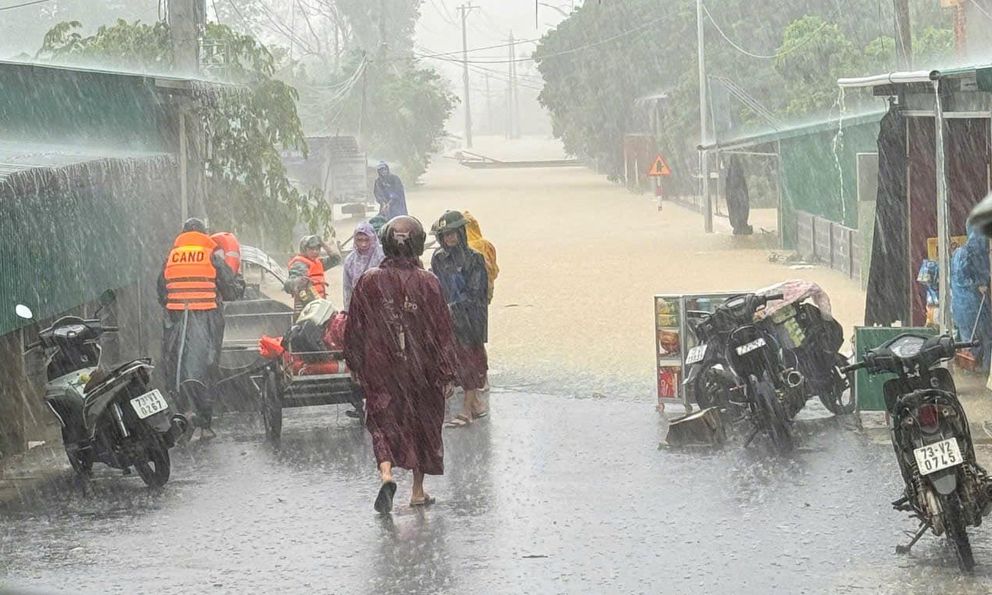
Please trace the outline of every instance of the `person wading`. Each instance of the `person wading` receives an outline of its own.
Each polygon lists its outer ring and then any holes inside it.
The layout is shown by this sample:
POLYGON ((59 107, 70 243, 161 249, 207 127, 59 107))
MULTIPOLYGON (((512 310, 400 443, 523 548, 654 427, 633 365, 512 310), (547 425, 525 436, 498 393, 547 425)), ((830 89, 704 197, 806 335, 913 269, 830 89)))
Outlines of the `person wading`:
POLYGON ((380 513, 390 513, 397 486, 393 476, 393 468, 411 469, 414 476, 410 506, 431 505, 435 500, 424 491, 424 475, 440 475, 444 472, 442 430, 444 420, 445 396, 454 377, 451 361, 454 342, 452 324, 437 278, 423 269, 420 259, 425 246, 425 232, 417 219, 405 216, 392 219, 382 231, 385 259, 378 268, 371 269, 360 277, 352 295, 345 337, 345 353, 347 362, 366 397, 366 427, 371 436, 381 481, 374 507, 380 513))
POLYGON ((316 235, 307 235, 300 240, 299 253, 291 258, 288 265, 288 278, 284 284, 284 290, 294 297, 294 313, 298 315, 308 303, 319 298, 326 298, 326 279, 324 275, 326 270, 341 263, 340 252, 335 248, 331 248, 316 235), (320 256, 323 250, 325 256, 320 256))
POLYGON ((378 176, 374 183, 373 194, 380 207, 379 215, 388 221, 397 216, 404 216, 408 214, 404 188, 402 182, 398 176, 391 173, 387 162, 381 161, 377 167, 378 176))
POLYGON ((224 332, 222 301, 236 299, 240 288, 234 274, 225 262, 223 250, 208 236, 205 224, 200 219, 192 218, 186 221, 167 258, 158 281, 158 298, 165 311, 163 341, 163 366, 169 386, 179 398, 184 407, 196 409, 192 424, 201 429, 200 440, 212 439, 216 435, 212 429, 212 387, 218 368, 224 332))
POLYGON ((385 257, 378 236, 369 222, 362 222, 356 227, 353 238, 354 249, 346 258, 343 267, 343 287, 344 311, 348 310, 354 288, 362 274, 368 270, 377 267, 385 257))
POLYGON ((448 211, 434 224, 432 231, 436 237, 440 247, 432 256, 431 269, 440 281, 444 296, 450 310, 456 337, 455 345, 457 382, 464 392, 463 411, 449 422, 449 427, 460 427, 470 424, 473 419, 484 417, 488 413, 483 409, 478 393, 485 385, 488 366, 485 346, 488 336, 488 277, 483 256, 468 246, 466 227, 468 222, 459 211, 448 211))

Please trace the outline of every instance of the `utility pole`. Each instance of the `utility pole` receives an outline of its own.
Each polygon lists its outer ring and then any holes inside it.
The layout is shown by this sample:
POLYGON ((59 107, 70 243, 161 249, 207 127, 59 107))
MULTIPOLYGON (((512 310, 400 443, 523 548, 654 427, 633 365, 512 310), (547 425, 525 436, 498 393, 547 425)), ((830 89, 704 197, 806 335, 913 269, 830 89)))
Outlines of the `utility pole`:
MULTIPOLYGON (((704 20, 703 0, 697 0, 697 34, 698 56, 700 112, 700 145, 706 145, 708 141, 708 133, 707 80, 705 68, 704 20)), ((713 220, 712 203, 709 193, 709 158, 708 153, 705 149, 700 151, 700 168, 701 182, 700 186, 702 205, 704 213, 704 232, 713 233, 713 220)))
POLYGON ((493 134, 494 128, 492 109, 491 101, 490 80, 489 72, 487 70, 484 75, 486 94, 487 120, 487 134, 493 134))
POLYGON ((909 0, 893 0, 894 4, 894 8, 896 29, 896 50, 900 68, 907 70, 912 69, 913 65, 911 23, 909 9, 909 0))
POLYGON ((464 94, 465 118, 465 130, 466 148, 473 148, 472 137, 472 125, 470 95, 470 89, 468 65, 467 50, 467 36, 466 21, 469 13, 476 8, 469 3, 458 6, 461 17, 462 36, 463 46, 463 72, 464 94))
POLYGON ((507 81, 506 104, 506 121, 505 138, 509 139, 513 138, 514 121, 513 118, 513 78, 514 48, 511 42, 507 47, 508 56, 507 65, 507 81))
POLYGON ((515 56, 515 41, 511 30, 509 39, 511 56, 510 63, 510 67, 511 77, 510 82, 511 86, 512 114, 512 119, 513 125, 511 128, 511 137, 515 139, 520 137, 520 123, 519 102, 518 98, 519 88, 517 77, 517 64, 515 56))
POLYGON ((184 75, 196 75, 199 71, 199 39, 205 23, 205 0, 168 0, 168 21, 174 56, 175 68, 178 73, 184 75))
POLYGON ((967 14, 965 9, 964 0, 957 2, 954 6, 954 28, 955 36, 956 56, 962 59, 966 58, 968 53, 967 40, 967 14))

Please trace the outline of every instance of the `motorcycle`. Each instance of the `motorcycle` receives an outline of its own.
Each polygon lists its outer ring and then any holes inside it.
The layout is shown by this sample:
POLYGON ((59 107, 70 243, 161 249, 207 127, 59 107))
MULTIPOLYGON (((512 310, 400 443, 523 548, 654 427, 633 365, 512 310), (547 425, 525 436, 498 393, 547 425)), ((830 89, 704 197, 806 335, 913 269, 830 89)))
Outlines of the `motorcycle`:
POLYGON ((920 527, 908 545, 896 547, 896 553, 907 553, 928 529, 938 536, 944 534, 955 549, 961 570, 972 571, 974 560, 966 528, 979 526, 992 509, 992 486, 985 470, 977 463, 966 414, 959 401, 951 373, 938 365, 953 358, 957 350, 974 347, 975 343, 957 343, 948 335, 930 337, 906 332, 875 349, 866 351, 863 360, 844 368, 845 374, 864 368, 868 374, 895 374, 896 378, 886 381, 883 387, 885 405, 891 417, 891 436, 898 464, 906 487, 904 496, 893 503, 894 509, 910 513, 920 521, 920 527))
POLYGON ((806 301, 795 303, 785 303, 762 320, 778 338, 787 362, 801 373, 805 380, 807 394, 817 396, 826 409, 836 416, 854 413, 856 406, 852 386, 852 378, 840 371, 849 364, 848 358, 839 352, 844 342, 842 326, 837 321, 824 315, 817 306, 806 301))
MULTIPOLYGON (((149 487, 161 487, 168 481, 171 471, 169 450, 187 429, 187 420, 177 413, 158 389, 148 389, 152 363, 148 358, 129 361, 108 370, 100 367, 101 348, 98 342, 103 334, 117 331, 118 327, 103 325, 99 318, 86 319, 68 315, 57 320, 49 327, 40 331, 38 340, 25 346, 25 356, 38 355, 46 373, 45 401, 60 423, 64 447, 73 471, 82 476, 89 476, 96 461, 130 474, 132 466, 149 487)), ((17 305, 15 313, 25 320, 33 320, 33 314, 27 306, 17 305)), ((101 296, 101 309, 114 301, 112 291, 101 296)))
POLYGON ((686 362, 689 368, 685 384, 693 393, 700 408, 718 407, 734 419, 746 419, 754 429, 745 442, 746 447, 759 432, 767 434, 778 451, 785 453, 794 448, 791 421, 805 404, 804 378, 798 370, 783 363, 781 350, 775 335, 755 320, 755 314, 769 302, 784 298, 781 294, 758 295, 745 294, 729 298, 712 313, 694 311, 686 312, 699 344, 688 352, 686 362))

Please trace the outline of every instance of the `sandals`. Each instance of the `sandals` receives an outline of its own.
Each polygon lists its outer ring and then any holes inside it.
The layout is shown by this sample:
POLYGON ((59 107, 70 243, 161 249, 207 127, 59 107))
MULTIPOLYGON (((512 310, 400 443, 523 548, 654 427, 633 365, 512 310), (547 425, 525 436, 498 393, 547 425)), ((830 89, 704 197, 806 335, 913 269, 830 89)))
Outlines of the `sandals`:
POLYGON ((427 494, 426 493, 424 499, 414 500, 412 499, 409 504, 410 507, 424 507, 432 505, 436 502, 436 498, 433 497, 427 494))
POLYGON ((473 413, 473 419, 476 420, 481 419, 486 417, 490 414, 489 413, 488 409, 478 412, 473 413))
POLYGON ((382 483, 378 494, 374 504, 375 511, 381 514, 387 514, 392 511, 393 503, 393 498, 397 489, 397 484, 391 480, 382 483))
POLYGON ((450 428, 459 428, 467 426, 471 424, 472 420, 467 416, 463 414, 459 414, 451 420, 445 424, 445 427, 450 428))

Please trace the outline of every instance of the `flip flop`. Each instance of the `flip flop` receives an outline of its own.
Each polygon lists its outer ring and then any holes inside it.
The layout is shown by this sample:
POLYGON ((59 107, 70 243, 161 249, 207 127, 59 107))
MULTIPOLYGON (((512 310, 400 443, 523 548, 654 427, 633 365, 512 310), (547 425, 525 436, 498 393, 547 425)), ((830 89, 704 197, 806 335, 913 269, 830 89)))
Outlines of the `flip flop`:
POLYGON ((378 494, 374 504, 374 510, 381 514, 387 514, 392 511, 393 499, 397 489, 397 484, 391 480, 382 483, 378 494))
POLYGON ((489 413, 488 409, 481 412, 474 413, 473 416, 474 419, 479 419, 487 417, 489 413))
POLYGON ((411 500, 409 504, 411 508, 412 507, 424 507, 432 505, 436 502, 436 498, 429 495, 425 494, 425 498, 421 500, 411 500))
POLYGON ((451 420, 445 424, 445 427, 450 428, 459 428, 467 426, 471 424, 472 420, 468 417, 463 414, 459 414, 451 420))

